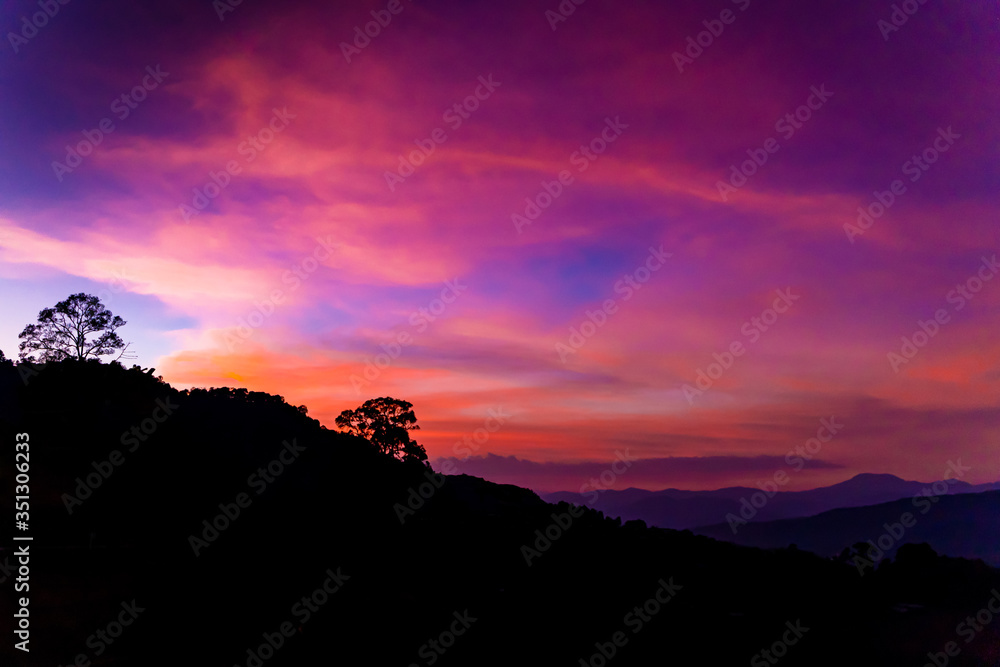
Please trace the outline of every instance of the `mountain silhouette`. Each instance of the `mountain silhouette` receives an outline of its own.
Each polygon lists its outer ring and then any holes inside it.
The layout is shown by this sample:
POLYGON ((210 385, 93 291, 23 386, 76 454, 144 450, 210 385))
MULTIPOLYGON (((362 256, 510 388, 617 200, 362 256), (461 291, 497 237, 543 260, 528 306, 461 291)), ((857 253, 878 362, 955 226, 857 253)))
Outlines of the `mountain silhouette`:
MULTIPOLYGON (((811 516, 839 508, 859 507, 877 504, 914 496, 926 489, 934 489, 934 483, 907 481, 893 475, 864 473, 830 486, 797 492, 781 491, 774 484, 772 489, 734 487, 705 491, 686 491, 674 489, 651 491, 631 488, 622 491, 600 490, 595 501, 593 492, 583 494, 560 492, 543 494, 542 498, 550 502, 565 502, 588 505, 609 515, 627 520, 642 520, 653 526, 677 529, 689 529, 723 522, 730 513, 739 516, 753 514, 752 521, 764 521, 811 516)), ((1000 488, 1000 482, 975 486, 954 478, 947 483, 945 494, 973 493, 1000 488)))
POLYGON ((927 543, 938 553, 983 560, 996 567, 1000 567, 1000 490, 980 493, 964 493, 953 495, 923 496, 863 507, 836 509, 805 518, 738 524, 735 534, 729 523, 693 528, 693 532, 738 544, 763 548, 776 548, 796 544, 798 548, 824 555, 832 556, 857 543, 869 540, 877 544, 882 536, 887 547, 878 549, 888 557, 893 557, 900 546, 907 543, 927 543), (896 527, 905 513, 912 517, 912 526, 896 527))
MULTIPOLYGON (((783 652, 782 665, 860 665, 921 664, 955 637, 956 622, 983 607, 1000 581, 1000 572, 978 561, 942 557, 922 548, 901 549, 896 560, 860 575, 853 565, 794 549, 760 550, 608 517, 594 509, 547 503, 530 491, 466 476, 438 476, 420 463, 404 463, 380 453, 366 440, 331 431, 277 395, 226 388, 177 390, 149 374, 111 364, 66 361, 26 375, 11 364, 0 364, 0 502, 9 518, 14 490, 14 435, 27 432, 31 443, 30 654, 14 649, 10 633, 0 649, 4 665, 175 665, 180 663, 246 666, 341 664, 404 665, 558 665, 763 664, 762 650, 783 652)), ((986 626, 949 664, 989 665, 1000 642, 1000 622, 986 626)), ((0 614, 12 619, 18 595, 7 580, 0 588, 0 614)), ((15 543, 4 541, 0 578, 16 577, 15 543)))

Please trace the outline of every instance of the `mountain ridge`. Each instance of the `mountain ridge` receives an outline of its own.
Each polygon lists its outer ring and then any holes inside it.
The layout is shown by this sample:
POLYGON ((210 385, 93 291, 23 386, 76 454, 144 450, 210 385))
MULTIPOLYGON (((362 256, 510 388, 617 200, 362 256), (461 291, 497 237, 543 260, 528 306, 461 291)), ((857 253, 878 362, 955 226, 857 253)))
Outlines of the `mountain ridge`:
POLYGON ((631 488, 619 491, 612 489, 591 491, 585 494, 561 491, 539 495, 542 499, 552 502, 566 502, 585 505, 625 520, 641 519, 654 526, 683 530, 724 522, 727 514, 737 514, 749 504, 754 511, 754 520, 764 521, 811 516, 837 508, 866 506, 913 496, 935 488, 935 484, 945 484, 949 495, 1000 489, 1000 482, 972 485, 959 479, 924 482, 906 480, 889 473, 860 473, 848 479, 831 485, 802 491, 772 491, 749 487, 727 487, 715 490, 693 491, 666 489, 658 491, 631 488))
POLYGON ((1000 489, 975 493, 964 493, 923 496, 860 507, 837 508, 813 516, 766 521, 730 522, 692 528, 692 532, 741 545, 762 548, 782 548, 791 545, 825 556, 833 556, 859 543, 869 543, 863 552, 872 551, 870 559, 877 563, 884 557, 893 558, 903 544, 925 543, 939 553, 981 560, 995 567, 1000 567, 1000 489), (903 519, 908 514, 911 520, 903 519))

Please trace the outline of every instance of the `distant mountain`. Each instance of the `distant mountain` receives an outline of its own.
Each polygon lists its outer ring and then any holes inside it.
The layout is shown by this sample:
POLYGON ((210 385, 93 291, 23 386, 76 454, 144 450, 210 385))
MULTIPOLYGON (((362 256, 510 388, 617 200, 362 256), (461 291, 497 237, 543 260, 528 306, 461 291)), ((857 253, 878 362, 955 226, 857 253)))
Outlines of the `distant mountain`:
POLYGON ((824 556, 833 556, 858 543, 870 540, 873 558, 894 557, 899 546, 906 543, 926 543, 939 553, 972 559, 979 558, 994 566, 1000 566, 1000 491, 912 498, 863 507, 833 510, 809 517, 737 525, 735 535, 729 522, 692 529, 695 533, 742 545, 763 548, 780 548, 794 544, 799 548, 824 556))
POLYGON ((653 491, 631 488, 621 491, 609 490, 584 494, 565 492, 542 494, 542 498, 549 502, 563 502, 588 506, 623 520, 642 520, 653 526, 676 529, 688 529, 723 522, 729 514, 749 518, 753 521, 768 521, 811 516, 834 509, 867 506, 915 496, 927 490, 931 493, 961 494, 1000 489, 1000 482, 974 486, 957 479, 928 483, 904 480, 891 474, 875 474, 865 473, 835 485, 804 491, 771 491, 771 495, 759 488, 731 487, 708 491, 691 491, 672 489, 653 491))

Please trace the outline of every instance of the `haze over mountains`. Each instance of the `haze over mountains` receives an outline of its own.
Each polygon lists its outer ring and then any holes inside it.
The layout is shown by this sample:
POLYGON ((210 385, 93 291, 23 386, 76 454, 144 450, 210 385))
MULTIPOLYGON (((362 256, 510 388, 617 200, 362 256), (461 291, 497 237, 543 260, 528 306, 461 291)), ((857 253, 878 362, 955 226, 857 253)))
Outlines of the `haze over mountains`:
POLYGON ((893 558, 902 544, 926 543, 938 553, 985 561, 995 567, 1000 567, 1000 490, 980 493, 961 492, 951 495, 919 496, 875 505, 831 510, 811 517, 760 522, 754 521, 743 524, 722 523, 692 528, 693 532, 742 545, 764 548, 782 548, 791 545, 824 556, 833 556, 858 543, 871 543, 859 550, 877 563, 883 557, 893 558))
POLYGON ((775 491, 776 485, 772 488, 732 487, 708 491, 693 491, 674 489, 655 491, 631 488, 619 491, 613 489, 594 491, 583 494, 565 491, 539 495, 546 501, 585 505, 625 520, 639 519, 655 526, 682 530, 723 522, 728 513, 738 514, 748 506, 754 511, 753 521, 764 521, 811 516, 828 510, 878 504, 925 493, 938 495, 943 488, 947 494, 974 493, 1000 489, 1000 482, 972 485, 955 478, 940 483, 908 481, 890 474, 860 474, 839 484, 803 491, 775 491), (759 508, 761 495, 768 500, 759 508))
POLYGON ((1000 535, 1000 493, 986 493, 1000 489, 1000 482, 972 485, 958 478, 967 470, 958 460, 949 468, 956 476, 933 482, 908 481, 890 474, 861 474, 838 484, 805 491, 775 491, 776 485, 765 488, 733 487, 709 491, 664 490, 654 491, 630 488, 622 491, 606 490, 584 494, 561 492, 541 495, 547 501, 586 505, 623 520, 642 520, 652 526, 681 530, 686 529, 721 540, 764 548, 786 547, 791 544, 824 555, 832 555, 860 541, 875 539, 885 532, 884 522, 898 522, 902 513, 909 511, 918 519, 914 528, 885 551, 891 556, 903 542, 926 542, 943 554, 983 559, 1000 566, 1000 539, 980 539, 984 535, 1000 535), (960 502, 940 496, 969 496, 960 502), (919 517, 928 512, 927 520, 919 517))

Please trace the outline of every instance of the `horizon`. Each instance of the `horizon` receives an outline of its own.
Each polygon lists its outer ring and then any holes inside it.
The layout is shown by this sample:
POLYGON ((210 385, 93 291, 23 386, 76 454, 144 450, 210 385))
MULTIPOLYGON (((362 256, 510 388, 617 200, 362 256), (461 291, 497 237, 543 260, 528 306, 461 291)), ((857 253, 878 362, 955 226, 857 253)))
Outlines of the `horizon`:
MULTIPOLYGON (((598 490, 598 497, 605 491, 625 492, 630 491, 643 491, 651 493, 657 493, 665 491, 721 491, 739 489, 758 491, 765 490, 758 486, 730 486, 713 489, 686 489, 670 487, 659 489, 650 489, 635 487, 601 489, 591 486, 590 489, 598 490)), ((891 476, 900 481, 922 484, 929 486, 938 480, 912 480, 904 479, 890 473, 858 473, 850 477, 829 485, 804 489, 787 489, 779 486, 777 492, 793 492, 812 491, 827 488, 855 480, 859 477, 873 476, 878 477, 891 476)), ((563 489, 557 491, 545 491, 539 495, 551 495, 555 493, 578 493, 580 492, 563 489)), ((957 483, 966 484, 974 487, 980 485, 972 484, 959 479, 957 483)), ((1000 484, 1000 478, 994 482, 1000 484)))
MULTIPOLYGON (((789 652, 790 631, 814 633, 787 660, 789 665, 864 664, 942 664, 964 638, 962 664, 988 664, 1000 640, 1000 606, 1000 492, 947 494, 951 483, 935 482, 931 489, 876 483, 798 497, 740 490, 711 497, 633 495, 587 506, 542 500, 530 491, 472 477, 436 475, 405 435, 414 418, 408 402, 382 399, 340 420, 351 432, 327 430, 300 408, 265 393, 224 388, 177 391, 143 369, 72 359, 48 364, 34 375, 6 361, 0 363, 0 420, 17 446, 3 449, 8 494, 22 501, 0 556, 0 572, 21 594, 3 596, 18 625, 2 651, 11 665, 84 664, 92 658, 127 663, 176 663, 174 654, 147 650, 186 635, 205 663, 307 665, 344 650, 376 664, 516 664, 650 665, 669 655, 687 662, 757 663, 789 652), (649 622, 657 628, 632 641, 649 622)), ((968 470, 955 462, 955 479, 968 470)))
MULTIPOLYGON (((876 477, 881 478, 890 477, 902 482, 926 485, 929 489, 936 481, 950 481, 972 487, 996 484, 1000 485, 1000 479, 981 483, 971 483, 963 479, 970 467, 962 465, 961 459, 949 461, 944 476, 930 480, 907 479, 888 472, 870 472, 856 473, 840 480, 814 487, 800 488, 788 485, 789 475, 782 476, 780 469, 771 478, 757 479, 755 485, 731 485, 698 489, 679 487, 650 488, 617 485, 618 478, 635 466, 637 471, 629 474, 629 478, 660 477, 657 473, 637 473, 642 467, 662 465, 670 459, 651 460, 622 457, 613 462, 583 461, 562 464, 572 471, 556 475, 548 468, 543 476, 537 473, 538 462, 519 459, 513 456, 503 457, 501 466, 491 465, 491 461, 500 458, 493 454, 467 456, 460 460, 452 457, 429 459, 424 463, 434 472, 446 475, 458 475, 465 474, 498 484, 509 484, 522 487, 542 496, 564 493, 591 495, 595 499, 607 491, 641 491, 654 494, 666 491, 695 492, 710 492, 732 490, 766 491, 770 498, 774 492, 804 492, 833 487, 860 478, 876 477), (542 478, 542 485, 559 484, 552 479, 571 479, 575 482, 583 479, 585 475, 591 475, 578 491, 563 487, 542 488, 530 480, 542 478), (504 463, 529 467, 527 472, 521 473, 502 468, 504 463), (619 472, 619 464, 629 464, 619 472), (604 479, 609 473, 612 478, 604 479)), ((24 362, 27 370, 17 369, 25 386, 32 377, 44 369, 45 363, 24 362)), ((295 407, 286 398, 267 392, 261 392, 284 399, 284 405, 295 407)), ((339 428, 330 429, 320 421, 321 428, 344 432, 339 428)), ((195 389, 207 390, 223 388, 200 387, 195 389)), ((543 467, 550 468, 556 464, 548 463, 543 467)), ((179 390, 163 379, 172 389, 179 390)), ((188 391, 193 388, 185 388, 178 391, 188 391)), ((130 372, 137 371, 134 365, 130 372)))
POLYGON ((333 430, 336 415, 381 395, 412 402, 430 462, 505 484, 573 492, 615 464, 613 489, 718 490, 788 475, 781 492, 822 488, 869 473, 936 482, 954 459, 971 468, 963 480, 975 485, 1000 481, 1000 345, 999 324, 1000 86, 991 85, 1000 57, 1000 30, 991 7, 921 5, 903 24, 886 27, 892 4, 759 2, 622 7, 587 1, 567 15, 553 13, 558 3, 399 2, 330 7, 306 0, 276 6, 183 1, 164 8, 114 3, 112 14, 70 2, 26 38, 19 18, 37 10, 37 1, 8 2, 0 81, 4 151, 0 151, 0 351, 16 360, 20 330, 71 293, 92 293, 128 323, 118 331, 145 366, 177 388, 232 386, 281 395, 333 430))

